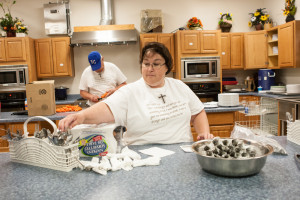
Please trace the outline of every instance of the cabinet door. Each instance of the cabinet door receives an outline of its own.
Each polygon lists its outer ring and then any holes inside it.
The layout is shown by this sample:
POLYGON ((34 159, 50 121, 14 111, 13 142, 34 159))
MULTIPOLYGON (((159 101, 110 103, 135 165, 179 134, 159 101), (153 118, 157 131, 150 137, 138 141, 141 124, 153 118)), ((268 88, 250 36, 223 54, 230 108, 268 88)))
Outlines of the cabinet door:
POLYGON ((231 64, 231 68, 234 69, 242 69, 244 66, 244 34, 242 33, 231 33, 231 45, 230 49, 231 53, 231 60, 230 58, 231 64))
POLYGON ((63 38, 52 38, 53 59, 53 75, 56 76, 71 76, 72 74, 71 58, 70 47, 70 39, 69 37, 65 37, 63 38))
POLYGON ((230 69, 230 61, 231 53, 230 48, 231 50, 230 45, 230 34, 228 33, 222 33, 221 36, 221 65, 222 69, 230 69))
POLYGON ((170 33, 162 33, 164 34, 159 34, 157 40, 159 42, 165 45, 168 49, 173 59, 173 66, 172 71, 176 70, 175 69, 175 67, 174 63, 175 65, 174 54, 174 34, 170 33))
POLYGON ((184 53, 199 53, 201 52, 200 39, 200 31, 183 31, 180 36, 181 38, 181 52, 184 53))
POLYGON ((51 38, 48 38, 44 39, 39 39, 35 40, 36 57, 37 71, 38 78, 49 77, 53 76, 53 64, 52 57, 53 59, 52 53, 52 49, 51 38))
POLYGON ((278 33, 278 51, 279 67, 294 67, 294 23, 289 23, 279 26, 278 33))
POLYGON ((253 32, 245 33, 244 43, 245 45, 245 68, 248 69, 253 69, 266 68, 267 66, 267 42, 266 31, 255 31, 253 32))
POLYGON ((4 38, 0 38, 0 62, 5 62, 6 61, 6 57, 5 44, 5 39, 4 38))
POLYGON ((7 38, 5 39, 6 53, 6 61, 26 61, 26 51, 25 38, 7 38))
POLYGON ((220 32, 218 31, 201 31, 201 53, 206 54, 206 53, 213 54, 217 54, 219 49, 219 40, 220 32))
POLYGON ((151 34, 140 34, 140 45, 141 51, 142 49, 147 43, 152 42, 157 42, 158 40, 158 36, 159 35, 155 34, 149 33, 151 34))
POLYGON ((233 125, 226 125, 224 126, 210 126, 210 133, 214 135, 214 137, 230 137, 231 133, 233 129, 233 125))

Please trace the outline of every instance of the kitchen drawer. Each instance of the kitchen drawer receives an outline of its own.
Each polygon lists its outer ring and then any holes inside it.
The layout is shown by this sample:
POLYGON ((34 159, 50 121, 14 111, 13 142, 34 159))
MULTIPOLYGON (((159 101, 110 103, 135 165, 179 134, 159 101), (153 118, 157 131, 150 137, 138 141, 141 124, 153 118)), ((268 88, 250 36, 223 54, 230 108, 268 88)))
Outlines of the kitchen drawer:
POLYGON ((234 122, 235 116, 235 112, 224 112, 220 113, 207 113, 207 115, 209 123, 210 126, 215 125, 228 125, 228 124, 232 125, 234 122))

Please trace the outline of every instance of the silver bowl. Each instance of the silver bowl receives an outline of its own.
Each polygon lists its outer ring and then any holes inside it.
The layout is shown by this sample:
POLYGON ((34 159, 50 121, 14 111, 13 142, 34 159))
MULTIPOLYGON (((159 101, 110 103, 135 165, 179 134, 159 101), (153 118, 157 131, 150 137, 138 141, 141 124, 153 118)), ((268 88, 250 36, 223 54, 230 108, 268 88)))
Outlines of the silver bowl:
MULTIPOLYGON (((244 144, 248 146, 250 145, 258 150, 258 154, 254 157, 244 158, 238 159, 240 158, 226 158, 218 157, 203 155, 203 152, 198 152, 199 147, 204 146, 202 145, 207 145, 213 141, 211 140, 204 140, 198 141, 192 144, 192 148, 193 152, 197 155, 198 161, 203 170, 210 173, 217 175, 231 177, 237 177, 248 176, 253 175, 259 173, 265 164, 268 155, 273 154, 273 147, 269 145, 264 145, 258 142, 250 140, 237 139, 243 141, 244 144)), ((234 138, 222 138, 219 140, 228 139, 232 140, 234 138)))

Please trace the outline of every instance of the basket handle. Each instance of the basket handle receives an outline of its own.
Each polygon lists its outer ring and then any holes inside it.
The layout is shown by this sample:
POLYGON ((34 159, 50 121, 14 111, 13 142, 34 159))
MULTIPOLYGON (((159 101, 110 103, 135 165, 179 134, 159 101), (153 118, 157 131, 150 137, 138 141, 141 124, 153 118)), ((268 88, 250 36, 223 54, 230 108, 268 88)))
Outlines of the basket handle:
POLYGON ((39 118, 40 118, 46 121, 52 125, 53 129, 54 129, 53 134, 54 136, 57 132, 57 127, 55 123, 46 117, 42 116, 33 116, 35 117, 31 117, 26 120, 24 124, 24 129, 23 127, 24 131, 24 137, 27 138, 29 133, 28 134, 27 127, 28 122, 29 122, 34 119, 39 118))

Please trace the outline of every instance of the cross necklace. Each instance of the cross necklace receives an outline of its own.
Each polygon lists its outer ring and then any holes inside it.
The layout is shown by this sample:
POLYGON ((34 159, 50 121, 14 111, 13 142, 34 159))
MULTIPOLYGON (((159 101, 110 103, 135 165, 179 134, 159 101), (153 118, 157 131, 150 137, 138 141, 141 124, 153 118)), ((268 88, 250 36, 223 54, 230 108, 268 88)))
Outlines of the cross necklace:
POLYGON ((165 105, 165 99, 163 99, 167 96, 166 95, 160 94, 160 96, 158 96, 159 99, 160 97, 165 105))

